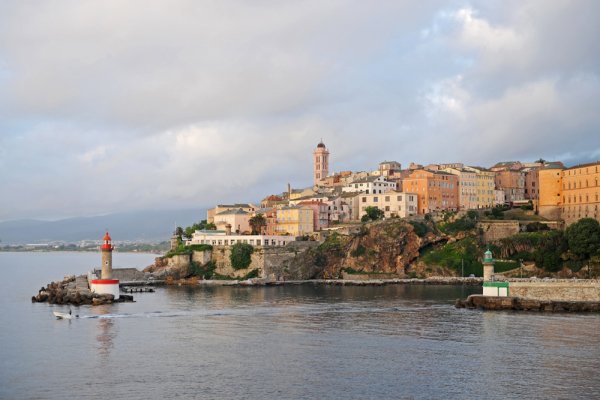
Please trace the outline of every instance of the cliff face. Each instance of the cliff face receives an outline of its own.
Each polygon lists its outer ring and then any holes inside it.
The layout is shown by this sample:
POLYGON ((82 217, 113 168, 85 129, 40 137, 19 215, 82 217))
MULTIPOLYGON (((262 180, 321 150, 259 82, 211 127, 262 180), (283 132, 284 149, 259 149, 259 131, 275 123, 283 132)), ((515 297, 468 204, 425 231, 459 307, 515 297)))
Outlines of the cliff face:
POLYGON ((252 255, 252 262, 248 268, 243 270, 233 270, 229 258, 230 248, 218 248, 197 254, 157 258, 155 264, 144 271, 164 276, 173 276, 176 280, 191 275, 191 260, 201 266, 213 261, 216 274, 240 279, 250 271, 257 270, 259 277, 271 280, 300 280, 318 278, 342 278, 342 270, 370 273, 386 273, 404 277, 410 272, 416 272, 419 276, 436 275, 453 275, 450 271, 433 270, 429 273, 416 262, 419 256, 419 251, 425 246, 449 240, 445 235, 434 234, 430 231, 419 236, 411 224, 401 219, 392 219, 363 225, 346 234, 332 233, 321 245, 314 242, 296 242, 284 247, 276 248, 267 248, 257 247, 252 255))
POLYGON ((320 257, 325 256, 324 267, 320 277, 327 278, 340 276, 343 269, 369 273, 391 273, 401 277, 406 276, 408 267, 418 258, 420 249, 431 244, 447 240, 446 236, 440 236, 429 232, 420 237, 416 234, 414 226, 404 220, 392 219, 368 224, 364 226, 354 234, 330 236, 319 248, 322 254, 317 254, 317 264, 320 257))

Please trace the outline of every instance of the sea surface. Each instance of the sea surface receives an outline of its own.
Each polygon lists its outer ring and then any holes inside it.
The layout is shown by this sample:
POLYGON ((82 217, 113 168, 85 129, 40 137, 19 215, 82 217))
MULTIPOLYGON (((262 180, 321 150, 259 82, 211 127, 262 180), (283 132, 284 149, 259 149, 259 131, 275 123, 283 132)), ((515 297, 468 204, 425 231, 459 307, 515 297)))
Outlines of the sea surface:
MULTIPOLYGON (((94 307, 72 307, 77 320, 55 320, 52 310, 68 311, 68 307, 31 303, 31 297, 42 286, 67 274, 84 273, 99 263, 100 255, 91 253, 0 253, 2 284, 0 292, 0 399, 161 399, 165 398, 234 399, 516 399, 600 399, 600 315, 551 314, 506 312, 486 312, 453 308, 454 299, 481 291, 478 287, 409 285, 375 287, 299 286, 240 288, 163 287, 155 293, 134 294, 136 302, 94 307)), ((155 255, 114 253, 116 266, 142 268, 151 263, 155 255)))

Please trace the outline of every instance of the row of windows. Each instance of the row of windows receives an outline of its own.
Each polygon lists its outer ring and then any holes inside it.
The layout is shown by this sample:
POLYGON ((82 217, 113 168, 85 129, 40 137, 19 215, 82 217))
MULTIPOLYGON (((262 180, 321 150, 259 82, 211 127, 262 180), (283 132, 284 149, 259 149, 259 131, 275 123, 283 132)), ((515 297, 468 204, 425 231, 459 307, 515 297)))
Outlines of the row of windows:
MULTIPOLYGON (((385 196, 383 201, 388 202, 390 202, 390 196, 385 196)), ((396 201, 402 201, 402 195, 398 195, 397 197, 396 195, 396 201)), ((410 195, 408 197, 408 201, 414 201, 414 196, 410 195)), ((373 202, 377 202, 379 201, 379 197, 375 196, 373 198, 373 202)), ((363 203, 367 202, 367 197, 362 197, 362 201, 363 203)))
MULTIPOLYGON (((567 188, 569 189, 573 189, 582 188, 582 181, 577 181, 579 182, 574 182, 572 186, 571 183, 572 182, 565 183, 563 185, 563 189, 567 190, 567 188)), ((595 186, 597 187, 599 184, 599 180, 596 176, 595 181, 595 186)), ((585 187, 590 187, 589 182, 587 179, 585 182, 585 187)))
MULTIPOLYGON (((579 169, 567 170, 567 175, 574 176, 572 175, 577 175, 577 172, 580 172, 578 173, 579 175, 583 174, 583 168, 579 169)), ((585 174, 590 173, 590 170, 590 169, 594 169, 593 170, 591 173, 597 173, 599 172, 598 165, 594 166, 596 167, 586 167, 585 170, 585 174)))
MULTIPOLYGON (((582 195, 576 196, 569 196, 571 195, 567 196, 567 202, 570 203, 583 203, 583 199, 584 197, 582 195), (579 200, 579 201, 576 200, 580 199, 579 200)), ((585 201, 587 203, 591 202, 590 201, 590 197, 587 193, 585 196, 585 201)), ((598 202, 599 200, 599 196, 597 192, 595 195, 595 201, 598 202)))

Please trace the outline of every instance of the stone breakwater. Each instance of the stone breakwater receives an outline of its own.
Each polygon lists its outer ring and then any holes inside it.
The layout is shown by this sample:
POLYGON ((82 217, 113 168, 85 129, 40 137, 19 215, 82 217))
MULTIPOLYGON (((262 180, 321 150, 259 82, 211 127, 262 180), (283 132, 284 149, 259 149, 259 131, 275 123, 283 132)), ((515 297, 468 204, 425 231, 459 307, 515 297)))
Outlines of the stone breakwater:
POLYGON ((133 302, 133 296, 127 295, 120 295, 117 301, 112 294, 99 294, 91 292, 89 288, 87 277, 83 275, 77 276, 66 276, 61 282, 53 282, 44 287, 40 288, 36 296, 32 296, 32 302, 46 302, 50 304, 69 305, 77 306, 84 305, 95 305, 110 304, 116 302, 133 302))
POLYGON ((454 307, 461 308, 491 310, 537 311, 550 312, 600 312, 600 301, 571 301, 549 300, 528 299, 516 297, 500 297, 477 295, 471 295, 465 300, 457 299, 454 307))

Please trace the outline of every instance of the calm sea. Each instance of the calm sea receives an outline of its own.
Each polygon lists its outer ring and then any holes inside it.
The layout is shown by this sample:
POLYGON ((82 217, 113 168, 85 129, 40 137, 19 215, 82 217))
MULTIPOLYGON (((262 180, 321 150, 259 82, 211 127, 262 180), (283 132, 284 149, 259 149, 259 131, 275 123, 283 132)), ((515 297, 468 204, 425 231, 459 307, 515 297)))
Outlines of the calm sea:
MULTIPOLYGON (((250 399, 322 399, 469 398, 507 399, 600 398, 600 315, 550 314, 476 311, 453 308, 453 301, 481 289, 456 286, 330 287, 313 285, 255 288, 159 288, 156 293, 134 295, 137 302, 107 306, 72 308, 81 318, 73 321, 55 320, 51 312, 69 307, 30 303, 30 298, 40 287, 71 273, 83 273, 99 263, 99 255, 84 253, 0 253, 2 288, 0 292, 0 399, 159 399, 163 398, 250 399)), ((155 255, 115 253, 114 260, 117 266, 141 268, 151 263, 155 255)))

